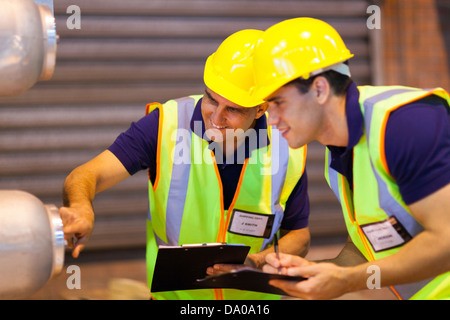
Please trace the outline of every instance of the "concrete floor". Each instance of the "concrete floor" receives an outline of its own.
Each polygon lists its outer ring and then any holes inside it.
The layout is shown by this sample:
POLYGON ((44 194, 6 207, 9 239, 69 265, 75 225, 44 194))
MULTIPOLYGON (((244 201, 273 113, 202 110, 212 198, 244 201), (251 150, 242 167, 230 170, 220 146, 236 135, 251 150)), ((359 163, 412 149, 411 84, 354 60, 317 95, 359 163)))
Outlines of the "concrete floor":
MULTIPOLYGON (((145 248, 138 249, 95 252, 84 251, 78 259, 74 259, 67 255, 64 268, 61 273, 49 281, 44 287, 28 299, 33 300, 149 300, 148 288, 146 284, 145 248), (67 267, 71 265, 76 265, 80 267, 81 277, 81 289, 68 289, 67 284, 72 274, 67 267)), ((388 288, 367 290, 351 293, 342 296, 337 300, 395 300, 396 298, 388 288)), ((335 257, 342 248, 343 244, 320 244, 312 246, 307 258, 317 260, 335 257)), ((294 298, 285 296, 285 300, 294 298)))

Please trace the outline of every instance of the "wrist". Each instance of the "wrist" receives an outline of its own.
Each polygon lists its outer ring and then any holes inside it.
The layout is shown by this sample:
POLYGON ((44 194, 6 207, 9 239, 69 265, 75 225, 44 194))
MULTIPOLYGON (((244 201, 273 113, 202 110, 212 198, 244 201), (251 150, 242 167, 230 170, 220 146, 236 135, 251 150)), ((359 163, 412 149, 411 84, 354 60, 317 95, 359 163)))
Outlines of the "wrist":
POLYGON ((93 213, 94 212, 92 203, 88 200, 76 200, 68 202, 66 206, 66 207, 72 209, 86 213, 87 212, 93 213))
POLYGON ((364 265, 357 265, 359 266, 342 267, 343 277, 346 283, 346 287, 348 288, 348 292, 352 292, 367 289, 367 281, 370 274, 367 274, 365 268, 361 267, 364 265))
POLYGON ((248 254, 244 264, 250 267, 256 268, 258 269, 262 269, 262 267, 265 263, 265 255, 262 255, 257 253, 255 254, 248 254))

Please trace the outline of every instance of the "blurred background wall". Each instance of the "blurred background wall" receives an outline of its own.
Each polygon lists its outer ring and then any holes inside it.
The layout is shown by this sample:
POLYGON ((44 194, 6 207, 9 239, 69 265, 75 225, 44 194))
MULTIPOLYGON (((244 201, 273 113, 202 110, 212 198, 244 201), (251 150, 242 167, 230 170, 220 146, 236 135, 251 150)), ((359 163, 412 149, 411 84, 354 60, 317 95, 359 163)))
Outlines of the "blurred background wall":
MULTIPOLYGON (((340 1, 326 0, 303 1, 231 0, 56 0, 54 5, 57 31, 60 36, 55 73, 52 80, 38 84, 20 97, 0 98, 0 189, 18 189, 30 192, 45 202, 62 206, 61 193, 64 179, 73 168, 92 158, 109 146, 118 134, 143 115, 147 103, 156 101, 161 102, 191 94, 201 94, 204 90, 202 75, 205 60, 229 34, 244 28, 264 29, 284 19, 302 16, 309 16, 325 20, 338 30, 355 56, 350 63, 354 80, 359 84, 400 84, 426 87, 443 86, 448 90, 449 0, 397 0, 375 1, 353 0, 340 1), (369 29, 367 7, 373 3, 381 8, 381 29, 369 29), (81 29, 68 29, 67 22, 72 13, 66 10, 71 4, 81 8, 81 29)), ((141 247, 145 245, 145 221, 147 213, 147 172, 141 172, 98 196, 94 204, 96 212, 96 226, 87 249, 103 249, 141 247)), ((314 240, 324 237, 346 237, 346 232, 337 201, 323 178, 323 147, 313 142, 309 147, 307 165, 312 212, 309 223, 314 240)))
POLYGON ((427 88, 440 86, 448 90, 450 89, 449 65, 450 59, 450 0, 411 0, 407 1, 391 0, 382 1, 383 18, 383 42, 384 48, 383 57, 385 62, 384 69, 384 84, 401 84, 418 87, 427 88))

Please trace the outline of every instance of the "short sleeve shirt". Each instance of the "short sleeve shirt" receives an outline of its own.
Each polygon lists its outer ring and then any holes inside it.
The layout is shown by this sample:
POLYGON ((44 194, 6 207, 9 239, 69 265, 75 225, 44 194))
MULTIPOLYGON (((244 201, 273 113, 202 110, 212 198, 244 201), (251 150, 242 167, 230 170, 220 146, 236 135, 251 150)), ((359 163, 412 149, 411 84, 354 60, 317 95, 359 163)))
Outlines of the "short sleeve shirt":
MULTIPOLYGON (((386 125, 385 142, 385 152, 388 169, 398 184, 400 193, 406 204, 415 203, 450 183, 450 114, 443 99, 436 96, 430 96, 403 106, 392 112, 389 117, 386 125)), ((353 149, 363 134, 363 117, 359 105, 359 92, 354 82, 348 89, 346 99, 346 111, 349 134, 349 143, 347 147, 328 146, 332 154, 332 167, 346 177, 352 187, 353 175, 352 171, 353 163, 353 149)))

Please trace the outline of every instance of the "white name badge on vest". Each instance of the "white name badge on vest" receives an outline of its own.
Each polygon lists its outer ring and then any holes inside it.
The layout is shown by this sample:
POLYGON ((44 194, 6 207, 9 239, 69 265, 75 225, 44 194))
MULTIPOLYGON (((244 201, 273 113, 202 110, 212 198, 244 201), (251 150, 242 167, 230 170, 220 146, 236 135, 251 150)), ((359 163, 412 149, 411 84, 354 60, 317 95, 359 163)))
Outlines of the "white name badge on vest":
POLYGON ((248 236, 266 238, 270 237, 274 221, 275 215, 269 215, 249 212, 233 209, 231 220, 229 225, 228 232, 248 236))
POLYGON ((412 238, 406 230, 401 224, 395 217, 396 216, 392 216, 387 219, 383 221, 369 224, 365 225, 361 225, 362 230, 372 246, 375 252, 378 252, 394 248, 402 245, 412 239, 412 238))

